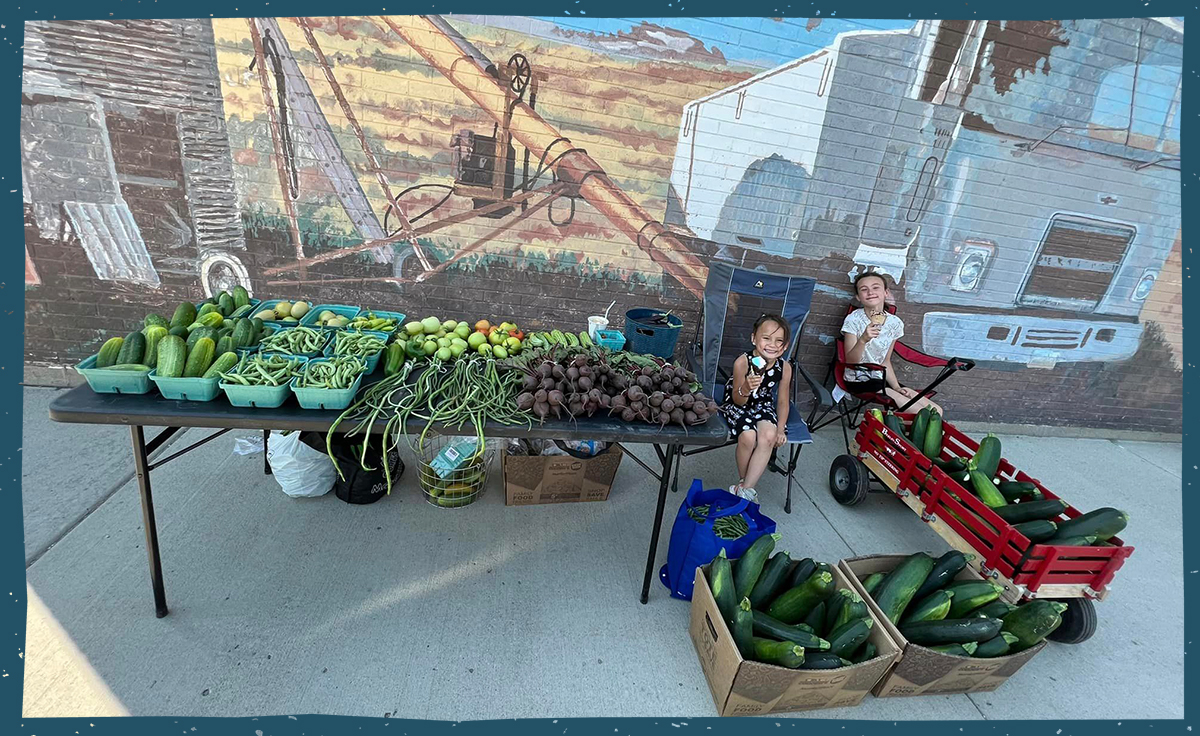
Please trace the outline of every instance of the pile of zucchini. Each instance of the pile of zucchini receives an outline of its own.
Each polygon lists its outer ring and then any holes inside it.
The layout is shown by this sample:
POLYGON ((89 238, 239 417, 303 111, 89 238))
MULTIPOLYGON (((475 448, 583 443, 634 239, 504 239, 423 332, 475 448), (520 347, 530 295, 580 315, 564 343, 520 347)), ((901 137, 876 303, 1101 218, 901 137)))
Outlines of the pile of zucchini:
POLYGON ((910 642, 952 656, 990 658, 1013 654, 1032 647, 1043 640, 1061 624, 1061 614, 1068 606, 1062 602, 1038 599, 1016 606, 999 599, 1002 589, 990 580, 955 580, 955 576, 967 566, 973 556, 951 550, 936 560, 923 552, 910 555, 889 573, 873 573, 860 582, 881 611, 910 642))
POLYGON ((771 555, 781 535, 773 534, 758 538, 740 559, 730 561, 722 549, 709 568, 709 582, 719 609, 743 658, 794 669, 832 669, 866 661, 876 656, 876 645, 867 641, 874 623, 863 600, 853 591, 836 588, 830 565, 807 558, 794 563, 785 550, 771 555))
POLYGON ((909 432, 905 434, 899 418, 891 412, 884 416, 877 408, 872 412, 891 430, 906 437, 965 491, 975 495, 1034 544, 1052 544, 1058 546, 1107 546, 1107 540, 1124 530, 1129 518, 1127 513, 1111 507, 1100 508, 1072 519, 1060 519, 1068 505, 1060 499, 1045 499, 1035 483, 999 480, 998 470, 1001 459, 1001 441, 991 432, 982 440, 974 456, 969 459, 958 457, 943 458, 943 432, 941 416, 928 407, 915 415, 909 432))

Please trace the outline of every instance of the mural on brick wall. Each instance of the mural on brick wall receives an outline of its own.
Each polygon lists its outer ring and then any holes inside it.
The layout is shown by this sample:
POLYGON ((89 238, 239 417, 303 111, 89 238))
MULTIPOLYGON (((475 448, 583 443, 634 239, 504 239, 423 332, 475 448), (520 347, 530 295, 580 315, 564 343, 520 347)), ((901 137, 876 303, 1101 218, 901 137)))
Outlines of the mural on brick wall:
MULTIPOLYGON (((1177 427, 1182 352, 1179 133, 1183 23, 1176 19, 1056 21, 850 21, 838 19, 548 19, 488 16, 361 17, 146 21, 63 21, 27 23, 22 107, 28 332, 42 347, 28 359, 70 362, 102 336, 104 318, 133 321, 137 312, 242 283, 258 296, 376 304, 414 313, 485 309, 536 322, 592 313, 618 296, 624 306, 663 306, 694 320, 711 259, 819 278, 806 363, 822 372, 855 271, 868 268, 890 273, 910 341, 931 353, 979 359, 975 380, 1035 386, 1037 412, 1091 393, 1118 415, 1140 405, 1135 386, 1151 384, 1154 402, 1177 408, 1148 414, 1147 425, 1177 427)), ((963 396, 966 414, 1005 416, 1004 402, 963 396)))

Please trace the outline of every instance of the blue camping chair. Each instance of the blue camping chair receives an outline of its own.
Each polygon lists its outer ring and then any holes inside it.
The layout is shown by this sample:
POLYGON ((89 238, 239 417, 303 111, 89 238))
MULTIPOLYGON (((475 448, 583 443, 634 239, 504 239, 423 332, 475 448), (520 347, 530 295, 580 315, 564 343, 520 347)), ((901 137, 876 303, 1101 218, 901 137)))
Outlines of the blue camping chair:
MULTIPOLYGON (((797 356, 800 335, 808 315, 816 280, 807 277, 783 275, 737 267, 727 262, 715 261, 710 265, 701 320, 693 344, 687 348, 686 355, 690 370, 697 374, 705 392, 721 404, 733 361, 746 348, 753 322, 764 313, 777 313, 789 323, 792 341, 785 355, 793 373, 787 428, 787 461, 785 465, 778 462, 778 449, 773 451, 767 470, 786 477, 787 489, 784 511, 790 514, 793 475, 802 446, 813 442, 807 425, 817 412, 833 406, 830 392, 800 365, 797 356), (802 380, 815 400, 807 422, 797 409, 796 402, 802 380)), ((731 438, 725 445, 682 450, 681 455, 686 457, 737 443, 731 438)), ((676 462, 673 490, 678 490, 679 467, 682 462, 676 462)))

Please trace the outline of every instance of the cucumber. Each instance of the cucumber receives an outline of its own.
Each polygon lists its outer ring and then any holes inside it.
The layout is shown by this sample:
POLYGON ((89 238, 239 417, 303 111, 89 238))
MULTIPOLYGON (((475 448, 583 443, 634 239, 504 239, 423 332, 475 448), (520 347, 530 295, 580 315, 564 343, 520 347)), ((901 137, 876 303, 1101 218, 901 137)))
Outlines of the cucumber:
POLYGON ((946 590, 953 593, 954 597, 947 617, 953 619, 961 618, 971 611, 998 599, 1003 590, 999 585, 989 581, 961 581, 947 586, 946 590))
POLYGON ((189 302, 184 302, 177 307, 169 324, 169 328, 183 327, 185 328, 196 321, 197 315, 197 311, 195 306, 189 302))
POLYGON ((826 650, 830 649, 830 642, 817 636, 806 626, 801 627, 802 625, 790 626, 779 621, 760 611, 753 611, 752 617, 753 633, 761 636, 768 637, 782 641, 791 641, 807 649, 826 650))
POLYGON ((219 306, 215 303, 203 303, 200 307, 196 314, 196 321, 208 314, 213 313, 222 314, 219 306))
POLYGON ((207 371, 203 374, 202 378, 207 379, 217 378, 223 372, 227 373, 235 367, 239 360, 238 355, 234 352, 225 352, 220 354, 207 371))
POLYGON ((114 337, 109 339, 103 344, 98 353, 95 368, 106 368, 118 363, 118 357, 122 350, 124 342, 124 337, 114 337))
POLYGON ((1011 644, 1010 651, 1015 652, 1034 647, 1062 624, 1061 615, 1068 607, 1066 603, 1042 599, 1035 599, 1019 606, 1004 618, 1002 630, 1018 637, 1017 642, 1011 644))
POLYGON ((968 563, 974 559, 974 555, 968 555, 956 550, 951 550, 938 558, 929 574, 914 594, 913 600, 922 600, 935 591, 950 583, 954 578, 968 563))
POLYGON ((877 655, 877 649, 874 643, 869 641, 865 643, 851 659, 852 663, 857 664, 871 660, 877 655))
POLYGON ((988 506, 992 508, 998 508, 1007 505, 1007 501, 997 488, 992 479, 979 470, 974 458, 968 464, 968 469, 971 488, 978 497, 988 506))
POLYGON ((979 645, 975 642, 968 642, 960 644, 947 644, 929 647, 933 651, 953 656, 969 657, 974 655, 979 645))
POLYGON ((250 306, 250 297, 245 287, 239 284, 233 288, 232 297, 235 304, 238 308, 250 306))
POLYGON ((813 574, 806 582, 783 593, 772 603, 767 612, 770 616, 788 624, 793 624, 804 620, 809 613, 830 594, 835 585, 831 573, 822 571, 813 574))
POLYGON ((733 576, 735 587, 735 595, 739 597, 746 597, 751 593, 776 543, 783 535, 774 532, 773 534, 760 536, 734 564, 733 569, 733 576))
POLYGON ((806 660, 801 669, 823 670, 824 669, 834 669, 852 665, 850 661, 828 652, 808 652, 806 655, 806 660))
POLYGON ((1012 645, 1018 642, 1018 637, 1011 633, 1002 631, 1001 634, 986 641, 979 643, 972 656, 979 658, 989 658, 1003 656, 1009 652, 1012 645))
POLYGON ((156 366, 157 375, 170 378, 182 377, 184 371, 187 348, 182 337, 174 335, 168 335, 159 342, 156 366))
POLYGON ((814 633, 827 633, 823 628, 827 605, 825 601, 820 601, 805 618, 803 624, 814 631, 814 633))
POLYGON ((805 660, 805 649, 792 642, 783 642, 754 637, 752 641, 753 658, 764 663, 773 664, 791 669, 796 669, 802 666, 805 660))
POLYGON ((924 441, 921 447, 924 455, 929 458, 936 458, 940 457, 943 441, 943 436, 942 417, 937 411, 931 411, 929 415, 924 441))
POLYGON ((245 348, 254 345, 254 334, 255 330, 254 325, 249 319, 241 318, 236 321, 231 336, 232 341, 236 348, 245 348))
POLYGON ((105 370, 133 372, 149 372, 152 368, 144 364, 136 363, 126 363, 124 364, 116 364, 109 367, 105 370))
POLYGON ((910 439, 915 447, 921 450, 924 446, 925 435, 928 426, 929 414, 933 411, 928 406, 918 412, 914 418, 911 427, 910 439))
POLYGON ((144 327, 150 327, 156 325, 169 329, 171 323, 164 317, 156 313, 150 313, 145 316, 143 324, 144 327))
POLYGON ((1041 498, 1041 492, 1035 484, 1029 482, 1011 481, 1002 481, 996 485, 998 489, 1009 501, 1017 501, 1025 499, 1031 499, 1036 500, 1041 498))
POLYGON ((753 636, 753 618, 751 605, 748 598, 744 598, 735 610, 731 627, 732 637, 743 658, 750 659, 753 654, 752 640, 753 636))
POLYGON ((141 364, 145 356, 146 338, 142 332, 138 331, 130 333, 125 337, 120 350, 117 355, 116 364, 141 364))
POLYGON ((788 583, 788 587, 797 587, 806 581, 816 570, 816 562, 810 558, 803 558, 796 566, 793 570, 788 583))
POLYGON ((1055 535, 1057 531, 1057 526, 1054 522, 1047 520, 1036 520, 1013 525, 1013 528, 1035 544, 1049 539, 1055 535))
POLYGON ((932 621, 945 619, 949 613, 955 592, 944 590, 937 590, 923 598, 917 599, 916 603, 910 606, 907 614, 902 620, 902 625, 925 621, 932 621))
POLYGON ((753 609, 761 609, 770 604, 786 583, 787 574, 791 567, 792 561, 787 552, 783 551, 772 556, 763 569, 749 596, 753 609))
POLYGON ((221 355, 236 350, 231 336, 227 335, 220 337, 216 345, 216 354, 221 355))
POLYGON ((1074 518, 1058 523, 1058 530, 1051 543, 1062 543, 1055 541, 1062 538, 1086 536, 1095 536, 1098 541, 1106 541, 1124 530, 1128 522, 1128 514, 1114 508, 1107 507, 1091 511, 1074 518))
POLYGON ((709 583, 718 607, 727 624, 732 622, 734 613, 737 603, 735 596, 731 565, 723 547, 716 558, 712 561, 709 573, 709 583))
POLYGON ((963 619, 947 619, 935 621, 916 622, 900 628, 900 633, 912 643, 920 645, 934 645, 986 641, 998 635, 1005 624, 1002 620, 975 617, 963 619))
POLYGON ((222 293, 218 301, 218 307, 221 314, 226 317, 232 314, 237 307, 232 297, 226 293, 222 293))
POLYGON ((999 438, 990 433, 980 442, 979 448, 973 457, 977 469, 991 481, 996 478, 1001 457, 1001 444, 999 438))
POLYGON ((1095 546, 1098 539, 1096 536, 1084 536, 1066 537, 1062 538, 1056 537, 1045 543, 1050 544, 1057 546, 1095 546))
POLYGON ((185 339, 189 336, 189 332, 186 326, 182 326, 178 327, 172 327, 168 329, 169 334, 173 335, 178 336, 185 339))
POLYGON ((850 600, 855 594, 850 589, 840 589, 834 591, 825 601, 826 605, 824 619, 821 631, 825 632, 829 632, 833 631, 839 614, 844 604, 850 600))
POLYGON ((839 627, 828 635, 831 653, 844 658, 856 651, 869 636, 874 623, 870 618, 860 618, 848 622, 839 627))
POLYGON ((1066 503, 1060 499, 1046 499, 1039 501, 1027 501, 1017 504, 1011 504, 993 509, 1001 518, 1010 524, 1014 524, 1037 520, 1052 520, 1063 513, 1067 507, 1066 503))
POLYGON ((157 360, 158 346, 162 339, 168 335, 168 329, 161 325, 152 325, 144 328, 143 332, 146 340, 143 363, 152 367, 156 365, 157 360))
POLYGON ((191 378, 199 378, 205 374, 214 360, 215 344, 210 338, 201 338, 189 352, 185 364, 184 377, 191 378))
POLYGON ((976 609, 970 612, 969 616, 976 616, 980 617, 1002 619, 1009 613, 1018 607, 1003 600, 998 599, 976 609))
POLYGON ((880 584, 873 597, 876 603, 885 616, 893 623, 897 622, 921 585, 931 572, 935 562, 929 555, 921 552, 911 555, 899 564, 880 584))
POLYGON ((870 574, 862 583, 864 589, 868 595, 873 596, 876 589, 886 576, 886 574, 881 572, 875 572, 877 573, 870 574))
POLYGON ((191 330, 187 338, 186 344, 189 350, 193 349, 198 340, 206 337, 212 340, 215 344, 219 339, 218 330, 212 327, 202 326, 194 330, 191 330))

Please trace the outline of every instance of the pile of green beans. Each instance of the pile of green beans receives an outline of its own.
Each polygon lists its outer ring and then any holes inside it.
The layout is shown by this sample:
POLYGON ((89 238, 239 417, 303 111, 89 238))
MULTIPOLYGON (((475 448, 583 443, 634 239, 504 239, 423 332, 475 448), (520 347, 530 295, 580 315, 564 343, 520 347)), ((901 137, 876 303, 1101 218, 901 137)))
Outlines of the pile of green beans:
MULTIPOLYGON (((714 534, 719 538, 729 540, 736 540, 746 535, 749 531, 747 523, 741 514, 717 518, 713 525, 714 534)), ((710 505, 701 505, 688 509, 688 514, 693 521, 702 524, 706 521, 710 510, 710 505)))
POLYGON ((375 335, 357 331, 342 331, 335 334, 334 341, 334 354, 338 356, 358 356, 364 358, 370 357, 385 349, 387 345, 386 340, 375 335))
POLYGON ((356 356, 344 356, 326 360, 309 362, 305 364, 295 384, 297 388, 319 388, 339 390, 350 388, 366 369, 366 364, 364 360, 356 356))
POLYGON ((231 372, 219 374, 226 383, 248 386, 280 386, 285 384, 301 370, 304 361, 297 358, 289 358, 279 355, 246 354, 231 372))
POLYGON ((302 326, 279 330, 272 334, 263 338, 260 343, 262 352, 281 353, 287 355, 297 355, 315 353, 323 349, 328 336, 326 332, 302 326))

